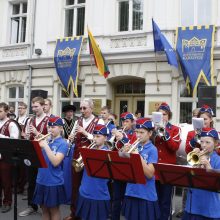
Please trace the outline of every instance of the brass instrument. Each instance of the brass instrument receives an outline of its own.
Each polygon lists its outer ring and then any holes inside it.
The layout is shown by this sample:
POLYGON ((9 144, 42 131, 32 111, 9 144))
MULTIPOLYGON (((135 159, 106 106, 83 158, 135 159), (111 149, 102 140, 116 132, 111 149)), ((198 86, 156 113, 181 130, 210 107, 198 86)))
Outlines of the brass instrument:
POLYGON ((39 136, 38 134, 34 140, 40 142, 42 140, 44 140, 48 138, 51 134, 52 133, 45 134, 47 135, 44 135, 40 133, 39 136))
POLYGON ((208 158, 208 154, 207 150, 203 150, 199 152, 192 151, 187 154, 187 160, 188 164, 194 167, 199 167, 201 166, 200 162, 200 158, 205 155, 207 155, 207 159, 208 158))
MULTIPOLYGON (((119 150, 117 146, 117 143, 121 140, 115 141, 116 135, 112 135, 112 137, 104 143, 109 147, 110 150, 114 150, 115 149, 119 150)), ((120 132, 123 134, 126 128, 126 127, 127 126, 123 127, 124 128, 117 131, 120 132)))
POLYGON ((155 125, 155 129, 156 133, 159 137, 164 137, 166 132, 165 125, 163 121, 163 114, 160 112, 152 112, 152 121, 153 121, 155 125))
MULTIPOLYGON (((82 156, 80 155, 78 159, 73 159, 72 164, 72 165, 77 173, 78 172, 79 172, 83 169, 84 165, 82 156)), ((96 145, 95 141, 94 143, 93 141, 88 147, 84 146, 83 148, 93 149, 96 145)))
POLYGON ((137 139, 130 147, 129 151, 127 152, 130 153, 131 153, 137 150, 137 147, 140 142, 140 139, 137 139))

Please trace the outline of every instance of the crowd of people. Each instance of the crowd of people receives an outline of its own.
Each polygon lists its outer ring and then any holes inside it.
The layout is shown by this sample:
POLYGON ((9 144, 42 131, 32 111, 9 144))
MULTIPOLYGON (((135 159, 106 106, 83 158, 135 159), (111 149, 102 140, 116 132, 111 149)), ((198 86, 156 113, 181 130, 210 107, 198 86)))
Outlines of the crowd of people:
MULTIPOLYGON (((52 103, 50 99, 44 99, 40 97, 34 97, 31 102, 31 107, 34 114, 30 118, 27 114, 28 106, 22 102, 18 104, 18 117, 14 113, 12 109, 9 113, 9 106, 5 103, 0 103, 0 138, 9 138, 31 140, 38 140, 48 168, 39 168, 22 165, 19 168, 17 191, 22 194, 27 184, 27 208, 19 212, 19 216, 28 216, 36 212, 40 207, 42 211, 42 219, 47 220, 61 220, 61 215, 59 207, 62 204, 70 204, 70 215, 63 220, 83 219, 88 220, 102 220, 106 219, 119 220, 121 215, 128 220, 167 220, 172 219, 172 201, 174 186, 161 182, 160 176, 155 168, 154 163, 177 164, 176 154, 181 144, 181 129, 176 125, 171 124, 172 114, 170 107, 167 103, 162 103, 157 110, 162 116, 161 124, 156 124, 149 118, 141 117, 141 112, 137 110, 135 114, 128 112, 123 112, 120 116, 120 127, 116 122, 117 117, 107 106, 103 106, 99 115, 94 114, 94 105, 92 99, 83 99, 80 103, 81 117, 74 116, 77 108, 73 105, 64 106, 62 110, 64 118, 52 114, 52 103), (140 155, 143 172, 146 179, 146 184, 129 183, 118 180, 104 179, 89 176, 85 169, 77 169, 72 164, 72 160, 79 160, 81 148, 93 146, 96 150, 129 152, 134 143, 139 143, 131 153, 140 155), (49 133, 48 139, 43 137, 49 133)), ((194 130, 188 132, 185 148, 186 153, 194 152, 198 154, 205 151, 199 159, 199 167, 205 169, 220 169, 220 163, 219 152, 217 148, 220 137, 214 127, 213 120, 213 111, 209 106, 205 105, 195 111, 193 116, 204 120, 204 125, 200 131, 194 130)), ((184 220, 220 220, 220 200, 219 193, 201 189, 189 188, 184 190, 183 207, 179 215, 184 220)), ((12 202, 12 192, 13 188, 12 179, 13 166, 4 161, 4 154, 0 159, 0 196, 1 212, 5 213, 11 210, 12 202)))

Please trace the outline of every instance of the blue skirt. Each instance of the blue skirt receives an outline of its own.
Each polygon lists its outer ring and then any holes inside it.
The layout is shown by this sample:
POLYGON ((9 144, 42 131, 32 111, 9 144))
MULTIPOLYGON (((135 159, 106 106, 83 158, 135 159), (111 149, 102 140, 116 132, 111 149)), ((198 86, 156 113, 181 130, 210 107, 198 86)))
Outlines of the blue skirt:
POLYGON ((110 200, 98 200, 88 199, 80 195, 80 193, 79 192, 77 203, 76 216, 80 217, 85 220, 104 220, 108 218, 109 218, 110 208, 110 200))
POLYGON ((183 215, 182 220, 220 220, 220 218, 212 218, 201 216, 202 215, 191 214, 185 211, 183 215))
POLYGON ((146 200, 138 198, 133 197, 125 196, 122 207, 122 215, 128 220, 155 220, 160 218, 160 213, 159 206, 157 201, 153 202, 146 200))
POLYGON ((35 191, 33 197, 33 204, 43 205, 49 208, 56 207, 60 205, 61 204, 65 204, 66 202, 66 196, 65 192, 64 185, 54 186, 47 186, 39 184, 36 184, 35 191))

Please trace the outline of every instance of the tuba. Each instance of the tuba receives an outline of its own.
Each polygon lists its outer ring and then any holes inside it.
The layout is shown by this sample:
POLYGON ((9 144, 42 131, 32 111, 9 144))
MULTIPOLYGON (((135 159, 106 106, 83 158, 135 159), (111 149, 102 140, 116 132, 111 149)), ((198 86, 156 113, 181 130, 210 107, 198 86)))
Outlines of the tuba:
MULTIPOLYGON (((77 173, 78 172, 79 172, 83 169, 84 165, 82 156, 80 155, 78 159, 73 159, 72 164, 72 165, 77 173)), ((87 147, 85 146, 82 148, 86 148, 91 149, 95 148, 96 144, 97 143, 93 142, 87 147)))
POLYGON ((207 150, 201 150, 200 152, 196 152, 192 151, 187 154, 187 160, 188 164, 194 167, 201 167, 200 159, 202 155, 203 156, 206 155, 208 159, 209 156, 207 150))

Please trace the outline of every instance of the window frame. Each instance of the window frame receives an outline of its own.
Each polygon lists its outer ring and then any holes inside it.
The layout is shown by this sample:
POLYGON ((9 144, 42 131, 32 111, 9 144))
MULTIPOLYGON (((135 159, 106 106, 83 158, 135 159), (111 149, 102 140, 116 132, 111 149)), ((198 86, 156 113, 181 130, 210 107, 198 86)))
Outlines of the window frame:
POLYGON ((211 19, 210 23, 202 24, 198 23, 198 7, 199 3, 197 2, 200 0, 190 0, 193 1, 194 6, 193 19, 193 24, 187 25, 183 24, 182 19, 182 2, 185 0, 181 0, 180 3, 179 8, 180 6, 180 21, 179 19, 180 26, 191 26, 204 25, 208 25, 213 23, 213 16, 216 16, 216 10, 215 12, 216 8, 215 10, 216 1, 215 0, 211 1, 211 19))
POLYGON ((26 43, 27 41, 27 30, 28 8, 28 4, 27 0, 23 1, 13 2, 15 1, 10 2, 10 18, 9 16, 10 22, 10 28, 9 43, 13 45, 14 44, 19 44, 26 43), (19 22, 18 33, 16 33, 16 37, 19 39, 15 41, 17 42, 12 42, 12 36, 13 30, 12 23, 12 19, 14 19, 15 18, 19 18, 19 22), (21 41, 22 33, 22 24, 23 18, 26 18, 25 35, 25 40, 23 41, 21 41), (19 4, 19 13, 13 15, 13 6, 19 4), (26 3, 27 5, 27 9, 26 13, 23 13, 23 4, 26 3))
POLYGON ((74 0, 77 1, 77 3, 75 3, 72 5, 66 5, 66 0, 65 0, 64 5, 64 36, 67 37, 71 37, 71 36, 67 36, 67 29, 66 18, 66 14, 67 10, 73 10, 73 25, 72 27, 73 31, 72 36, 84 36, 85 35, 86 27, 86 5, 87 1, 85 0, 85 3, 81 3, 79 4, 78 5, 78 0, 74 0), (85 8, 84 25, 83 35, 76 35, 77 31, 77 19, 78 13, 77 9, 80 8, 85 8))
MULTIPOLYGON (((181 97, 180 94, 180 88, 181 88, 180 84, 185 84, 185 81, 184 80, 180 80, 178 83, 178 122, 180 123, 181 116, 181 111, 180 107, 181 103, 192 103, 192 107, 191 111, 193 111, 193 109, 197 108, 198 99, 197 95, 197 91, 194 95, 191 96, 193 97, 181 97)), ((181 122, 181 123, 185 123, 183 122, 181 122)))
POLYGON ((145 2, 146 1, 142 0, 143 8, 142 12, 143 16, 143 25, 141 30, 133 30, 133 0, 117 0, 117 4, 116 4, 117 9, 116 18, 117 19, 116 22, 117 26, 116 24, 116 32, 119 34, 124 34, 132 32, 133 33, 140 33, 144 32, 145 22, 146 19, 144 19, 145 15, 145 9, 144 11, 145 2), (128 31, 120 31, 119 28, 119 22, 120 24, 119 19, 120 18, 119 11, 120 13, 119 9, 119 6, 120 2, 127 2, 125 1, 129 2, 129 10, 128 27, 128 31))
MULTIPOLYGON (((68 97, 63 97, 62 94, 63 89, 62 85, 59 85, 59 105, 60 103, 59 112, 61 116, 62 114, 62 103, 65 102, 69 102, 69 104, 74 105, 74 103, 80 103, 81 99, 82 99, 82 85, 80 84, 77 85, 81 87, 81 92, 77 93, 80 94, 81 94, 81 96, 77 97, 72 93, 74 92, 70 92, 70 96, 68 97)), ((75 115, 78 116, 82 115, 81 114, 79 109, 76 109, 75 115)), ((72 91, 72 88, 71 89, 72 91)))
POLYGON ((18 110, 18 103, 20 102, 24 102, 24 95, 25 97, 24 93, 25 94, 23 91, 23 97, 19 97, 19 87, 22 87, 24 92, 25 87, 23 86, 25 85, 20 85, 20 84, 18 85, 11 85, 7 86, 7 101, 10 106, 9 102, 10 103, 15 103, 15 113, 17 116, 18 110), (9 90, 12 88, 16 88, 15 96, 14 98, 10 98, 9 95, 9 90))

